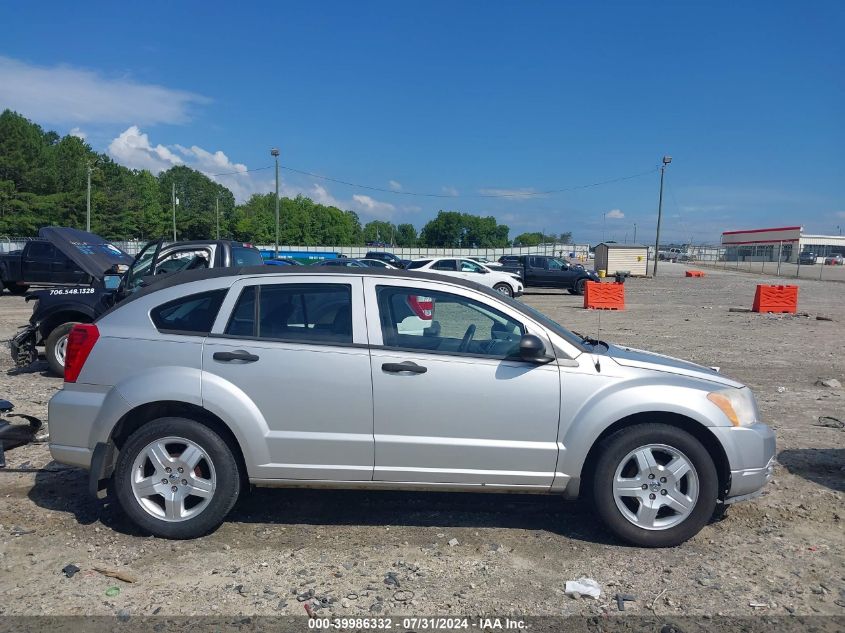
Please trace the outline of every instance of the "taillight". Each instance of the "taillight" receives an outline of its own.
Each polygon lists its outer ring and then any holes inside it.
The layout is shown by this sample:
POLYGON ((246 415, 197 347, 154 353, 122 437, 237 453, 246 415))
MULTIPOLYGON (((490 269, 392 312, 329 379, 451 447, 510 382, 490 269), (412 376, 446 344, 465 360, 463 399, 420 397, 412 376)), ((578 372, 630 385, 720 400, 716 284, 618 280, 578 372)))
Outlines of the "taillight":
POLYGON ((408 295, 408 301, 409 305, 417 317, 424 320, 430 320, 433 318, 434 308, 434 299, 430 297, 413 295, 408 295))
POLYGON ((73 327, 68 336, 65 357, 65 373, 64 380, 68 383, 75 383, 90 353, 99 337, 99 332, 97 326, 93 324, 78 324, 73 327))

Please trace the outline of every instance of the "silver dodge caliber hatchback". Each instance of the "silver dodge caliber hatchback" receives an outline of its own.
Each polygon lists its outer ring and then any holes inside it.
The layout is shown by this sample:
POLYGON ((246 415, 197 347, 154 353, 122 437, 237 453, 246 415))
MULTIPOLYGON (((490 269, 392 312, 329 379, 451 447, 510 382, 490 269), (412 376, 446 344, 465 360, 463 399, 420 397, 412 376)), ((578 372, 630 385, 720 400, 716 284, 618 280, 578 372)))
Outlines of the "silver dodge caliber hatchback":
POLYGON ((96 323, 76 326, 69 337, 64 387, 49 404, 50 448, 55 460, 89 469, 91 492, 113 491, 126 514, 145 531, 168 538, 196 538, 220 526, 247 483, 259 486, 311 486, 542 493, 590 499, 608 528, 622 540, 645 547, 674 546, 697 534, 718 506, 755 496, 771 477, 776 444, 771 430, 761 421, 750 389, 705 367, 664 356, 580 337, 522 303, 471 282, 431 274, 375 269, 282 269, 271 267, 196 271, 158 281, 103 315, 96 323))

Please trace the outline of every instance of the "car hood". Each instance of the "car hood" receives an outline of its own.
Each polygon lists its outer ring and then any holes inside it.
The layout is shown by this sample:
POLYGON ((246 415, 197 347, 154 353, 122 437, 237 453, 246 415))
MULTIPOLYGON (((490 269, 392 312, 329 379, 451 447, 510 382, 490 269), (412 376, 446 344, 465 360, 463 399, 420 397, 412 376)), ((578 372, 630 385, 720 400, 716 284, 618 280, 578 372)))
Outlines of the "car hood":
POLYGON ((39 236, 49 241, 86 273, 99 279, 112 270, 117 265, 129 267, 135 259, 100 236, 77 229, 60 227, 44 227, 39 230, 39 236))
POLYGON ((642 350, 610 344, 607 355, 620 365, 671 373, 697 378, 733 387, 740 388, 745 386, 719 373, 714 369, 672 357, 642 350))

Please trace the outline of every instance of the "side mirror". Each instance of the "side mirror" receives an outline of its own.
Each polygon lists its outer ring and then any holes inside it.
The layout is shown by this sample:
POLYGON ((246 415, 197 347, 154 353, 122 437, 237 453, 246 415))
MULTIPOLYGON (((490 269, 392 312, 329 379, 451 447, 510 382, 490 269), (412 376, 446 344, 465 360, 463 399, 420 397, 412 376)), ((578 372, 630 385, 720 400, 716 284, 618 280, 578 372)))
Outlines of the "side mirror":
POLYGON ((531 334, 525 334, 520 338, 519 349, 520 357, 526 361, 540 362, 550 360, 546 355, 545 345, 542 340, 538 336, 531 334))
POLYGON ((121 279, 121 275, 113 274, 108 274, 103 276, 103 284, 105 289, 110 290, 115 290, 119 287, 121 279))

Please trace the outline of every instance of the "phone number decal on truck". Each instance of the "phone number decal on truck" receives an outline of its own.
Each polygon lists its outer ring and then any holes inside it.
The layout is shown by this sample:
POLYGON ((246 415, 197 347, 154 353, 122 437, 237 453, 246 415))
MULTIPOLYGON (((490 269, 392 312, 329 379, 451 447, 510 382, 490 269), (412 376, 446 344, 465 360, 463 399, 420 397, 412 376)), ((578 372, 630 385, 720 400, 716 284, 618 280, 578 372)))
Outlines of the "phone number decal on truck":
POLYGON ((96 290, 93 288, 70 288, 68 289, 54 289, 49 291, 50 295, 62 295, 85 294, 93 294, 96 290))

